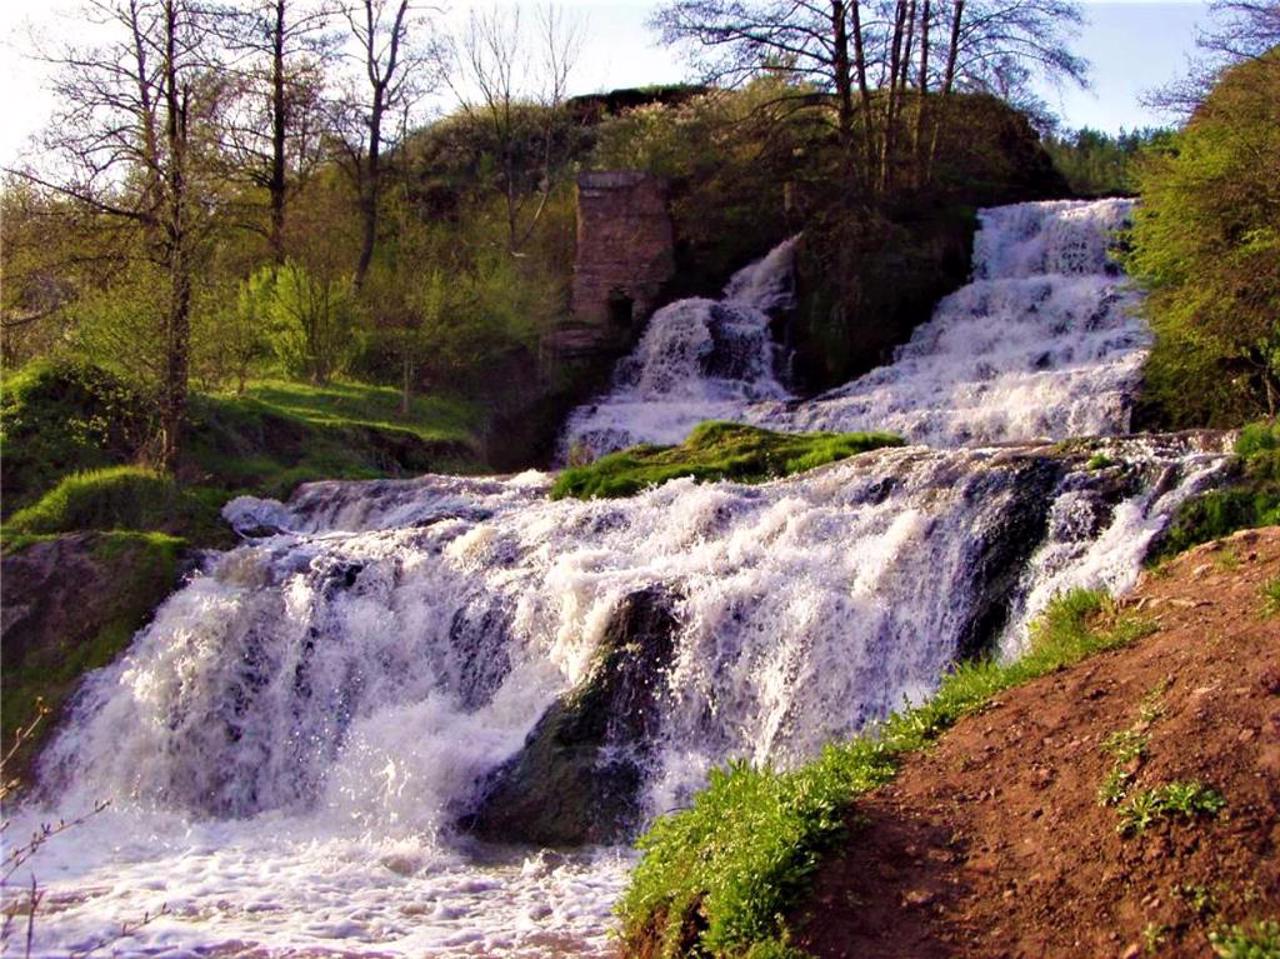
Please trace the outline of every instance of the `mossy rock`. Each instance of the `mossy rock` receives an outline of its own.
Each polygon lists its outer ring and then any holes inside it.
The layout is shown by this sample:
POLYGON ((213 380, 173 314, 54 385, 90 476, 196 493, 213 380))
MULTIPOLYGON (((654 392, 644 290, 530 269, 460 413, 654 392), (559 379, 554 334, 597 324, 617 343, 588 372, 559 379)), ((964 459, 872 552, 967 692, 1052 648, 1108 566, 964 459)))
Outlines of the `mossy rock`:
POLYGON ((661 586, 628 595, 620 604, 606 629, 587 679, 548 708, 518 753, 488 776, 481 788, 483 797, 474 812, 463 820, 462 826, 483 840, 559 846, 615 842, 640 826, 639 793, 660 719, 657 701, 663 689, 662 673, 670 663, 678 624, 674 614, 675 598, 661 586))
POLYGON ((116 532, 87 532, 56 536, 32 536, 7 543, 0 564, 5 599, 0 616, 0 656, 5 666, 0 677, 0 719, 5 746, 12 743, 16 730, 37 718, 40 700, 51 712, 5 770, 6 776, 26 779, 39 748, 56 725, 85 673, 110 664, 178 584, 186 555, 186 541, 160 533, 116 532))

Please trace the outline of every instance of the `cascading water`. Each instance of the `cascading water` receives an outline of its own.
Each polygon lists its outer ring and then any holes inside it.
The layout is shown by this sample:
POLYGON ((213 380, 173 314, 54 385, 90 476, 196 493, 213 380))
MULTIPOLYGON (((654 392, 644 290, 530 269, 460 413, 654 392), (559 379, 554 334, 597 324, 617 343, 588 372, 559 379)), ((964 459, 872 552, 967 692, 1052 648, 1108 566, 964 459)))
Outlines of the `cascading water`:
MULTIPOLYGON (((713 766, 734 757, 793 764, 903 702, 927 695, 956 656, 995 644, 1016 652, 1030 616, 1055 592, 1077 584, 1125 589, 1177 503, 1216 480, 1225 459, 1210 441, 1188 436, 1105 440, 1112 466, 1089 470, 1082 456, 1032 442, 985 448, 979 438, 1025 439, 1085 424, 1102 433, 1119 431, 1144 336, 1120 308, 1129 296, 1105 262, 1106 227, 1123 215, 1120 203, 1040 204, 986 211, 975 258, 980 280, 948 301, 893 366, 813 404, 842 424, 876 428, 913 423, 940 447, 890 448, 761 487, 676 481, 623 501, 548 501, 548 475, 307 484, 286 504, 242 498, 225 512, 252 541, 215 558, 165 605, 118 662, 87 680, 72 717, 42 760, 43 788, 67 817, 104 798, 112 808, 43 850, 37 867, 50 892, 37 928, 37 953, 61 955, 166 902, 169 913, 115 946, 127 953, 341 950, 342 955, 603 955, 609 912, 630 858, 621 847, 596 847, 570 855, 479 846, 455 825, 482 805, 494 771, 516 754, 547 711, 590 674, 598 647, 627 600, 661 586, 673 627, 669 660, 650 680, 657 717, 645 727, 635 802, 643 820, 686 802, 713 766), (1035 393, 1042 418, 999 406, 1035 393), (1000 386, 1042 375, 1034 389, 1000 386), (965 340, 961 326, 990 333, 965 340), (963 408, 945 416, 949 396, 963 408)), ((733 320, 717 319, 709 302, 659 315, 612 399, 575 417, 573 429, 645 433, 730 407, 764 417, 802 416, 804 405, 779 406, 766 308, 788 294, 778 265, 739 274, 727 292, 733 320), (656 417, 644 397, 680 397, 656 417)))
MULTIPOLYGON (((637 442, 676 443, 702 418, 730 419, 785 431, 880 429, 896 432, 915 442, 944 446, 1120 433, 1127 429, 1130 403, 1150 336, 1136 313, 1137 298, 1107 254, 1110 238, 1128 217, 1133 201, 1117 199, 1023 204, 982 211, 974 246, 974 281, 941 301, 932 316, 897 353, 895 362, 818 397, 802 402, 783 394, 774 377, 764 378, 764 390, 716 391, 714 404, 704 403, 697 366, 688 362, 673 376, 662 344, 682 330, 705 327, 715 305, 704 301, 682 301, 656 313, 636 350, 621 366, 627 373, 609 395, 573 414, 567 425, 561 447, 585 446, 598 453, 637 442), (665 372, 662 390, 638 390, 631 384, 648 380, 650 369, 665 372), (647 414, 634 412, 647 401, 654 401, 647 414)), ((786 288, 776 271, 789 267, 794 239, 738 276, 759 272, 773 278, 774 288, 786 288)), ((773 297, 757 305, 764 312, 788 304, 773 297)))

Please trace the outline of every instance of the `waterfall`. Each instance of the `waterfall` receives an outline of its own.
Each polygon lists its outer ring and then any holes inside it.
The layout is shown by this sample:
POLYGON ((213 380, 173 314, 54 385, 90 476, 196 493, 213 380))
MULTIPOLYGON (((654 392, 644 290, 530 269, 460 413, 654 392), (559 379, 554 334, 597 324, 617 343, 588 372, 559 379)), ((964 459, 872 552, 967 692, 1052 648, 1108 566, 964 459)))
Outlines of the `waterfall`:
POLYGON ((41 854, 56 908, 38 928, 38 951, 57 956, 166 901, 170 913, 120 944, 129 951, 340 949, 345 955, 587 955, 607 953, 606 925, 631 855, 618 845, 565 854, 480 846, 460 827, 545 716, 585 680, 629 599, 661 590, 671 631, 669 656, 647 681, 656 717, 633 727, 646 743, 603 742, 602 764, 625 752, 636 771, 633 799, 642 821, 687 802, 712 767, 737 757, 789 767, 900 705, 927 697, 956 656, 992 647, 1013 655, 1025 641, 1027 622, 1055 592, 1076 585, 1128 588, 1150 543, 1182 500, 1217 480, 1226 460, 1213 440, 1190 435, 1105 439, 1108 467, 1040 441, 1076 429, 1121 432, 1145 335, 1125 307, 1133 298, 1105 257, 1106 232, 1125 215, 1123 201, 1021 205, 984 212, 972 284, 948 299, 891 366, 807 404, 784 399, 768 312, 788 303, 792 241, 733 279, 720 302, 684 301, 659 313, 606 400, 575 415, 567 435, 662 437, 708 415, 898 429, 932 444, 886 449, 759 487, 677 480, 625 500, 550 502, 548 474, 306 484, 286 503, 244 497, 225 511, 247 542, 209 559, 114 664, 87 678, 70 720, 42 758, 42 786, 64 816, 107 798, 114 806, 41 854), (1033 395, 1042 407, 1034 416, 1016 407, 1033 395))

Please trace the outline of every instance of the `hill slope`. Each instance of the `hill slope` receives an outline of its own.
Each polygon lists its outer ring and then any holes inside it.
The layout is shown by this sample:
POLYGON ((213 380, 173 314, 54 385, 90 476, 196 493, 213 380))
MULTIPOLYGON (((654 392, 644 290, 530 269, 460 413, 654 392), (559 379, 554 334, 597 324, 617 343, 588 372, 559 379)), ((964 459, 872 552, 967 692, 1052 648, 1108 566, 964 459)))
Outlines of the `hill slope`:
MULTIPOLYGON (((1145 639, 1007 692, 982 713, 961 721, 932 751, 909 758, 896 780, 857 802, 855 825, 844 847, 823 865, 809 905, 796 918, 797 944, 822 957, 928 957, 1201 956, 1213 954, 1209 933, 1229 936, 1234 923, 1256 942, 1268 934, 1253 923, 1280 918, 1280 611, 1263 590, 1280 593, 1280 532, 1279 528, 1245 532, 1190 551, 1147 577, 1123 603, 1156 621, 1160 629, 1145 639), (1170 783, 1204 787, 1187 804, 1191 815, 1159 815, 1158 806, 1170 806, 1170 783), (1140 831, 1135 827, 1154 811, 1156 819, 1140 831)), ((1280 956, 1278 951, 1224 952, 1220 955, 1280 956)))

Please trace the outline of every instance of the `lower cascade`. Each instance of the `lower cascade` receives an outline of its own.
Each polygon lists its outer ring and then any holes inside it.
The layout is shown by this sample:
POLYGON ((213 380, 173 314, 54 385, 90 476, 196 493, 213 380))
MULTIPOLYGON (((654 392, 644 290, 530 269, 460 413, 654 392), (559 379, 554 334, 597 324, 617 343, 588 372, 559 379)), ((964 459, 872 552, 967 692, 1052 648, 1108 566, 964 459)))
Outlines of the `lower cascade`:
POLYGON ((1017 655, 1031 619, 1055 593, 1078 585, 1124 591, 1180 502, 1217 482, 1227 462, 1220 436, 1121 437, 1148 336, 1130 310, 1135 298, 1106 256, 1107 237, 1128 212, 1126 201, 1027 204, 984 211, 972 284, 946 299, 891 365, 809 402, 788 396, 768 315, 787 300, 791 242, 732 281, 723 301, 683 301, 660 311, 608 397, 573 414, 565 446, 676 439, 709 414, 788 429, 894 429, 914 442, 758 486, 676 480, 626 500, 551 502, 547 474, 305 484, 288 503, 242 498, 225 510, 246 544, 208 559, 117 662, 87 679, 72 716, 42 759, 41 794, 67 819, 106 799, 112 806, 41 852, 41 879, 50 889, 34 952, 62 956, 165 904, 167 912, 115 947, 126 953, 330 948, 346 955, 532 956, 605 954, 610 910, 633 859, 626 842, 657 814, 686 804, 712 768, 736 758, 788 767, 932 690, 956 658, 990 650, 1017 655), (1078 433, 1107 437, 1083 446, 1050 442, 1078 433))

